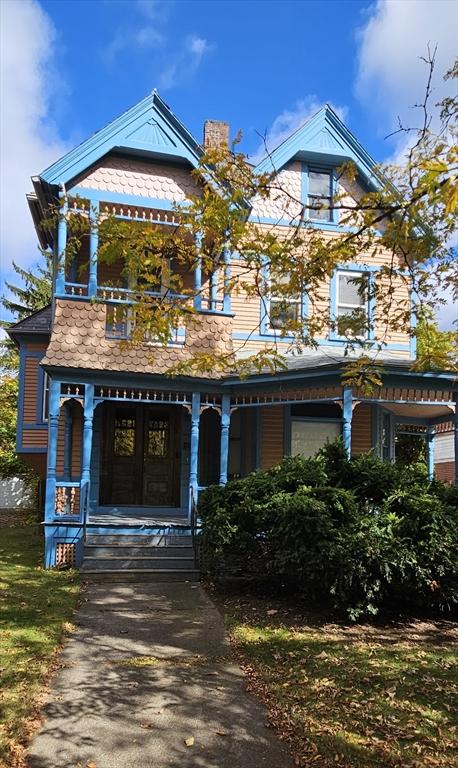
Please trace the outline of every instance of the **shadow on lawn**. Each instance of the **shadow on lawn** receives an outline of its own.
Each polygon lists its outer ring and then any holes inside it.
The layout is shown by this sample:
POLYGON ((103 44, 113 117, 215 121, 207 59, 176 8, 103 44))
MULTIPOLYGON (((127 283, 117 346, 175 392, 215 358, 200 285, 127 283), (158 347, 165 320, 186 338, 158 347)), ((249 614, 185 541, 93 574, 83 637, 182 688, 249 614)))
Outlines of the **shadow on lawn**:
MULTIPOLYGON (((279 706, 285 717, 294 723, 292 739, 299 754, 312 742, 323 759, 316 766, 335 765, 366 767, 438 765, 449 768, 455 763, 452 743, 454 720, 452 701, 456 691, 456 673, 453 635, 457 628, 450 622, 441 622, 433 626, 423 622, 393 623, 388 626, 354 626, 332 623, 316 615, 306 620, 290 609, 285 611, 261 601, 251 602, 251 613, 246 610, 249 603, 237 601, 231 619, 232 632, 242 660, 257 671, 254 676, 265 684, 264 694, 271 707, 279 706), (334 761, 336 755, 342 755, 344 759, 334 761)), ((231 601, 225 601, 226 610, 230 610, 231 601)))

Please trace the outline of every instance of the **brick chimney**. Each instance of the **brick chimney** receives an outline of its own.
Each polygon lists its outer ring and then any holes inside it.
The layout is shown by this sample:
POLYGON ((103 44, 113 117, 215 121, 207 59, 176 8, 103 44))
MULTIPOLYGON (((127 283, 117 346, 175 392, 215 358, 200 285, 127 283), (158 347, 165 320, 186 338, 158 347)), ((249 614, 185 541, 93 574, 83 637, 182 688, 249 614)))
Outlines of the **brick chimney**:
POLYGON ((220 146, 228 147, 229 143, 229 125, 227 122, 212 120, 206 120, 204 124, 203 141, 205 149, 222 147, 220 146))

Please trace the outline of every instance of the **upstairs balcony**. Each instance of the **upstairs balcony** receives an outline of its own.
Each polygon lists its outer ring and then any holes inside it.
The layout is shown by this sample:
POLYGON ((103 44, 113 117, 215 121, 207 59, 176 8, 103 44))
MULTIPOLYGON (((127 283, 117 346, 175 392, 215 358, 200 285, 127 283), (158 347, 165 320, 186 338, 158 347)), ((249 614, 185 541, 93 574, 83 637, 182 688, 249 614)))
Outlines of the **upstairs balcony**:
POLYGON ((196 260, 192 270, 187 270, 172 263, 172 259, 165 259, 154 290, 140 291, 127 275, 122 262, 109 263, 98 258, 100 213, 105 213, 118 219, 151 223, 163 227, 177 227, 177 215, 172 211, 124 208, 120 205, 97 203, 94 208, 91 201, 72 200, 70 205, 63 206, 58 222, 55 297, 99 301, 112 305, 134 305, 141 296, 162 301, 167 298, 174 302, 191 302, 198 313, 207 314, 231 315, 231 300, 227 288, 230 277, 230 254, 224 251, 219 267, 212 272, 204 270, 199 254, 200 244, 196 242, 196 260), (85 216, 89 222, 89 231, 82 241, 77 254, 69 258, 67 247, 72 221, 72 215, 85 216), (169 277, 175 274, 180 278, 184 293, 178 293, 170 286, 174 283, 169 277))

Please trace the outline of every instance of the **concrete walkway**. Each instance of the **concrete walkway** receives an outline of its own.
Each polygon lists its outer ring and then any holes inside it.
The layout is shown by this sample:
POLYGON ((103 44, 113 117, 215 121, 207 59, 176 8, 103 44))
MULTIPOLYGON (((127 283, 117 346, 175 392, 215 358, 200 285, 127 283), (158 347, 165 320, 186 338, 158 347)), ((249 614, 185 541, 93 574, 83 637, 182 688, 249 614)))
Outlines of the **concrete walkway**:
POLYGON ((62 667, 53 682, 44 711, 45 721, 30 747, 30 768, 169 768, 291 768, 292 762, 284 746, 266 726, 266 712, 261 703, 245 691, 244 673, 230 661, 228 644, 220 616, 200 586, 187 583, 96 584, 89 587, 75 619, 78 629, 71 637, 61 656, 62 667), (193 740, 192 745, 186 746, 185 740, 193 740))

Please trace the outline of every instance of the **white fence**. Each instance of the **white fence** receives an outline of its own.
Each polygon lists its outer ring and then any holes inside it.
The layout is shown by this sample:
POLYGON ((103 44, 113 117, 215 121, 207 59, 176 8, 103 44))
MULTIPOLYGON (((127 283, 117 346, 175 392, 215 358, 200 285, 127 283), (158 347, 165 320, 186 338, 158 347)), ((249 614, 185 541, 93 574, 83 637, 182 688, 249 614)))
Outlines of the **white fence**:
POLYGON ((8 479, 0 479, 0 509, 5 509, 26 508, 31 506, 33 501, 33 492, 21 478, 10 478, 8 479))

